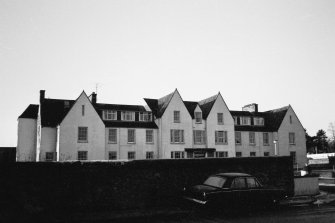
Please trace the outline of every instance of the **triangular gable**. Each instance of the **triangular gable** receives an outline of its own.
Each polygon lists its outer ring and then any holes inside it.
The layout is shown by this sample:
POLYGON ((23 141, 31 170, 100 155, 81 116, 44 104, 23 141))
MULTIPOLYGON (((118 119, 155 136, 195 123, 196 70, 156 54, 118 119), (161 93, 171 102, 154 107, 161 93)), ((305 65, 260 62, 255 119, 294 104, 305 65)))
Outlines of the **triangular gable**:
POLYGON ((296 117, 299 123, 304 130, 305 130, 305 129, 302 124, 298 117, 293 109, 291 105, 289 105, 285 107, 286 109, 286 111, 281 120, 280 125, 278 125, 278 129, 277 130, 280 128, 286 115, 287 115, 288 110, 291 109, 293 113, 296 117))
POLYGON ((201 101, 199 101, 199 104, 201 109, 203 113, 203 119, 207 119, 208 116, 217 98, 219 94, 212 96, 201 101))
POLYGON ((86 91, 82 91, 82 92, 79 97, 75 100, 73 104, 69 110, 60 122, 59 125, 63 122, 66 117, 70 112, 73 108, 74 106, 82 96, 86 97, 86 98, 91 105, 93 109, 96 113, 99 118, 104 125, 104 123, 102 119, 98 113, 97 109, 95 108, 89 98, 85 92, 86 91))
POLYGON ((198 103, 199 102, 188 101, 184 101, 184 103, 188 111, 192 118, 193 120, 194 118, 194 113, 195 109, 199 106, 200 110, 202 111, 198 103))

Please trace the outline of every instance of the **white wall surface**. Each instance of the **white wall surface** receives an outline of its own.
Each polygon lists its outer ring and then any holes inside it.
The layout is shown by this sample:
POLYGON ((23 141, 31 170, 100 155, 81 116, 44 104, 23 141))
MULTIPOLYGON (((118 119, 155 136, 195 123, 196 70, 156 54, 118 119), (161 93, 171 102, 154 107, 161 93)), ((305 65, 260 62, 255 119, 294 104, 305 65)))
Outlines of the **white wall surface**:
POLYGON ((105 154, 106 154, 105 147, 105 126, 101 119, 94 108, 84 92, 83 92, 77 100, 64 119, 60 124, 60 128, 59 157, 60 161, 71 160, 77 160, 78 151, 88 151, 88 160, 102 160, 106 159, 105 154), (88 127, 88 143, 82 143, 78 142, 78 126, 83 127, 88 127), (82 116, 82 105, 85 105, 85 114, 86 115, 82 116))
POLYGON ((56 152, 57 142, 57 128, 46 127, 42 127, 41 130, 41 141, 39 155, 39 161, 45 161, 46 157, 46 152, 56 152))
POLYGON ((269 152, 269 156, 274 156, 274 142, 273 144, 274 137, 272 132, 268 132, 269 136, 269 145, 264 145, 263 142, 263 132, 255 132, 255 145, 250 145, 249 142, 249 132, 245 131, 241 131, 242 144, 236 144, 235 149, 236 147, 236 152, 242 152, 242 157, 250 157, 250 152, 256 152, 256 156, 264 156, 264 152, 269 152))
POLYGON ((16 153, 17 161, 21 161, 30 162, 36 161, 36 153, 37 131, 37 120, 35 119, 19 118, 18 123, 18 137, 17 148, 16 153))

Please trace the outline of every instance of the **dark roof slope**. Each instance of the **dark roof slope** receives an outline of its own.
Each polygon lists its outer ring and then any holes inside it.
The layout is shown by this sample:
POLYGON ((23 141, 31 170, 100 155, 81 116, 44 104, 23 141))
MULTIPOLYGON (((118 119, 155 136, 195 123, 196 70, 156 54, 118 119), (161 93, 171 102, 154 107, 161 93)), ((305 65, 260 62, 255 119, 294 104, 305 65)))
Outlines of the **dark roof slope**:
POLYGON ((144 98, 144 99, 153 113, 157 118, 160 118, 164 113, 175 92, 175 91, 159 99, 154 99, 144 98))
POLYGON ((41 103, 41 123, 42 127, 55 127, 60 124, 60 123, 73 105, 75 101, 73 100, 52 99, 44 99, 41 103))
POLYGON ((30 104, 26 109, 18 118, 24 118, 33 119, 37 119, 38 117, 38 113, 39 105, 34 104, 30 104))
POLYGON ((239 125, 235 125, 235 131, 248 131, 269 132, 273 132, 278 131, 279 128, 286 114, 289 107, 290 106, 286 106, 286 107, 281 108, 264 112, 258 112, 238 111, 230 111, 232 116, 238 116, 259 117, 263 117, 264 119, 264 126, 259 126, 251 125, 245 126, 239 125))
POLYGON ((184 103, 192 118, 193 120, 194 118, 194 111, 196 108, 198 104, 198 102, 188 101, 184 101, 184 103))
POLYGON ((102 104, 98 103, 94 105, 95 108, 101 110, 109 110, 126 111, 139 111, 141 112, 146 111, 145 107, 141 105, 132 105, 114 104, 102 104))
POLYGON ((208 98, 201 101, 199 101, 199 104, 203 114, 203 118, 206 119, 207 119, 208 116, 216 100, 218 95, 214 95, 214 96, 208 98))

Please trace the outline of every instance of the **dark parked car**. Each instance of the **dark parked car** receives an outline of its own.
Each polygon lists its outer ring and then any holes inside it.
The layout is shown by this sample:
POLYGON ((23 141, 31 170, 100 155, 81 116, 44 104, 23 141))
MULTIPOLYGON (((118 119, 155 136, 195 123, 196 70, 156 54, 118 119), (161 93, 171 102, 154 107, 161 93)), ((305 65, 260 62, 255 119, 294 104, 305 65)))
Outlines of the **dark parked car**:
POLYGON ((285 191, 281 189, 264 187, 256 178, 248 174, 240 173, 219 173, 208 177, 203 184, 194 186, 189 188, 184 188, 184 198, 196 204, 207 206, 211 206, 214 205, 218 207, 252 207, 258 205, 266 206, 274 204, 285 197, 285 191))

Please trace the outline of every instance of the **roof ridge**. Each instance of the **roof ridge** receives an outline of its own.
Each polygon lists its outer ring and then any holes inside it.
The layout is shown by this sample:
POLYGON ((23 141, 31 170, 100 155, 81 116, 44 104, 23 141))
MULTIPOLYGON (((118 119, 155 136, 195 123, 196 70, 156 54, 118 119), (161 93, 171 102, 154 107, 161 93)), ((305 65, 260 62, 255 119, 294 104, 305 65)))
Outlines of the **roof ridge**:
POLYGON ((279 108, 266 111, 264 112, 278 112, 286 110, 290 107, 288 106, 283 106, 285 107, 281 107, 279 108))

